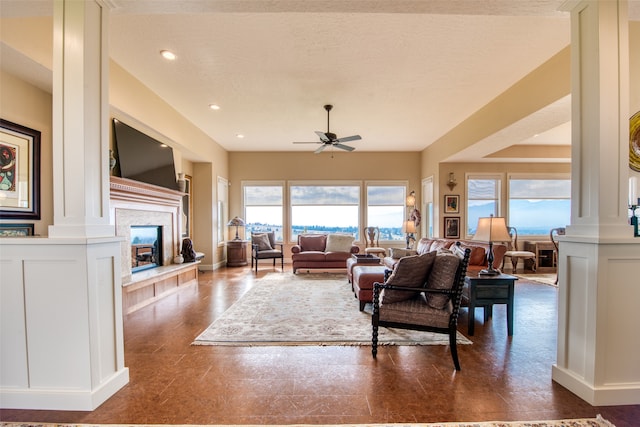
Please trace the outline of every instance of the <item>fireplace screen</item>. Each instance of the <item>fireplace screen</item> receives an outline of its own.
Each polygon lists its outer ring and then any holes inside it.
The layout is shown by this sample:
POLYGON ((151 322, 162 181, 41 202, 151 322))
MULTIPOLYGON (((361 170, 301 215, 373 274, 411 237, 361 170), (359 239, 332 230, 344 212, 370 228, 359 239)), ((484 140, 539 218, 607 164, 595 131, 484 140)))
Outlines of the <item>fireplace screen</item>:
POLYGON ((131 263, 132 273, 142 270, 156 267, 162 265, 162 227, 153 225, 151 226, 131 226, 131 263))

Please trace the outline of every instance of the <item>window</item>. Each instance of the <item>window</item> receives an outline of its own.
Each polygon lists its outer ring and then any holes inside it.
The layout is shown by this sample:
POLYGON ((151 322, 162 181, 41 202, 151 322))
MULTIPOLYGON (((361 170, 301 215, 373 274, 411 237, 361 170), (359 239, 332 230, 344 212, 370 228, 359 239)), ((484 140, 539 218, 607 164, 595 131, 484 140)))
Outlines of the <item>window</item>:
POLYGON ((402 225, 404 220, 406 187, 403 185, 378 185, 367 185, 367 197, 366 226, 377 226, 380 230, 380 241, 402 241, 406 238, 402 232, 402 225))
POLYGON ((433 196, 433 179, 434 178, 430 177, 422 181, 422 192, 424 204, 423 223, 426 230, 426 237, 430 238, 434 236, 434 215, 433 208, 434 210, 433 196))
POLYGON ((294 184, 289 187, 291 206, 291 242, 296 241, 299 233, 317 233, 328 232, 353 234, 358 240, 360 185, 355 184, 333 185, 309 184, 294 184))
POLYGON ((570 223, 571 206, 571 183, 569 177, 537 177, 510 175, 508 184, 509 204, 508 225, 516 228, 519 235, 547 235, 552 228, 563 227, 570 223))
POLYGON ((244 218, 246 226, 245 236, 250 236, 251 232, 259 232, 274 231, 276 240, 283 241, 283 207, 284 203, 283 184, 276 185, 264 183, 259 185, 255 184, 243 184, 244 210, 244 218))
POLYGON ((471 175, 467 177, 467 237, 475 234, 476 229, 479 217, 487 217, 491 215, 499 216, 500 176, 473 176, 471 175))

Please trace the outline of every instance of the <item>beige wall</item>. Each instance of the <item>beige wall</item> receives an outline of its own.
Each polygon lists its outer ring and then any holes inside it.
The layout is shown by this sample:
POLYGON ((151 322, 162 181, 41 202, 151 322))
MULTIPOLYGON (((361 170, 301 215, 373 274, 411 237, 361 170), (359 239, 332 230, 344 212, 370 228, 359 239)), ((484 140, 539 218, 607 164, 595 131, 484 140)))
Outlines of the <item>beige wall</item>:
POLYGON ((223 259, 223 253, 219 250, 216 233, 212 231, 212 223, 217 225, 216 192, 216 176, 228 177, 228 153, 218 144, 196 127, 173 108, 117 64, 111 60, 110 73, 110 101, 112 116, 120 119, 153 137, 173 147, 176 160, 176 172, 183 172, 192 176, 192 185, 194 190, 192 219, 193 231, 192 238, 196 251, 206 253, 202 264, 205 268, 219 264, 223 259))
POLYGON ((342 152, 314 154, 310 148, 309 152, 233 152, 229 153, 230 187, 230 218, 236 215, 242 216, 241 195, 241 185, 242 181, 261 180, 295 181, 308 180, 347 180, 370 181, 383 180, 404 181, 408 183, 408 191, 415 190, 418 196, 420 192, 420 157, 418 152, 342 152))
POLYGON ((52 140, 52 98, 50 94, 35 87, 10 74, 0 71, 0 116, 4 119, 41 132, 41 150, 40 189, 41 217, 40 221, 26 220, 0 220, 9 223, 34 223, 34 234, 46 236, 48 232, 48 226, 53 223, 52 140))

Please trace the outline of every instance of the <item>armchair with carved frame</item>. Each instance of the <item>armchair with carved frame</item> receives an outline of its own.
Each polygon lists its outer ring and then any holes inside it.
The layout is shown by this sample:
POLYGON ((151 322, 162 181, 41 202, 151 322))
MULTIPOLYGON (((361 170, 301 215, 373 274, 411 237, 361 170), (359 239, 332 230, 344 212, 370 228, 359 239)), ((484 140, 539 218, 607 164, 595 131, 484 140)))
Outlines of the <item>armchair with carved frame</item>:
POLYGON ((415 256, 401 258, 390 276, 385 273, 385 283, 375 283, 373 296, 372 337, 372 354, 375 359, 377 355, 378 332, 379 326, 433 332, 448 335, 452 359, 456 370, 461 370, 457 350, 457 322, 462 299, 462 292, 471 250, 467 248, 463 250, 458 246, 451 254, 435 255, 432 267, 425 278, 406 286, 398 286, 391 284, 395 282, 402 283, 403 281, 393 280, 395 275, 402 272, 402 264, 404 260, 415 256), (409 294, 404 297, 398 298, 397 293, 409 294), (387 298, 390 291, 395 293, 393 298, 387 298), (385 302, 385 298, 392 301, 385 302))

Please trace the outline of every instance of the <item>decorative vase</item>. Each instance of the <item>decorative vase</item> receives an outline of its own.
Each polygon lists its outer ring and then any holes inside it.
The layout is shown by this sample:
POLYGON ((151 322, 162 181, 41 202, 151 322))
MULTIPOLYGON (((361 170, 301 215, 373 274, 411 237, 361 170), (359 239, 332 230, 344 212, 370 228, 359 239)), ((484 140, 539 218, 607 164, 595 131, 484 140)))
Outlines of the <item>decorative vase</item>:
POLYGON ((184 173, 178 173, 178 178, 177 182, 178 190, 182 192, 185 192, 186 188, 186 181, 184 178, 184 173))
POLYGON ((173 260, 174 264, 180 264, 184 263, 184 258, 180 253, 180 255, 175 256, 173 260))
POLYGON ((115 168, 117 161, 114 155, 113 150, 109 150, 109 166, 110 170, 113 170, 115 168))

